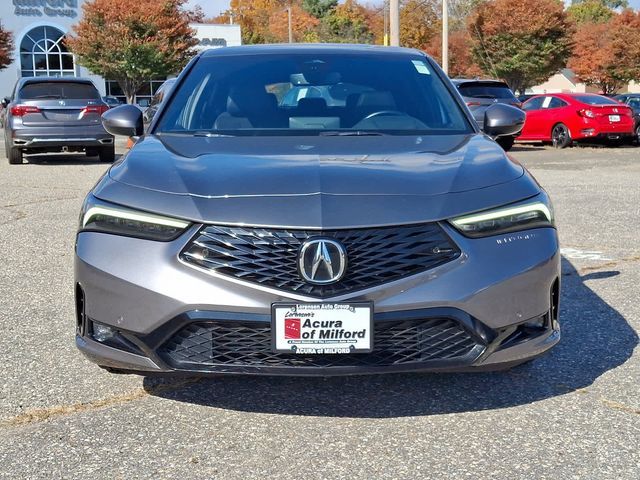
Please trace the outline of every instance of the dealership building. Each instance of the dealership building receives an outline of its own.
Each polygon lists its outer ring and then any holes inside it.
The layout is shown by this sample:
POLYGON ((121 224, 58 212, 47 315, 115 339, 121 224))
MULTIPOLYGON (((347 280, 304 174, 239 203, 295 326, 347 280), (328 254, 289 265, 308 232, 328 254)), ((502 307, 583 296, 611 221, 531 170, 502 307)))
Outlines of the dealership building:
MULTIPOLYGON (((0 0, 0 18, 3 28, 12 32, 15 46, 12 64, 0 72, 0 99, 10 95, 17 80, 22 77, 41 76, 55 76, 84 77, 92 79, 102 95, 112 95, 125 99, 117 83, 93 74, 78 64, 74 55, 68 51, 63 42, 64 37, 81 18, 83 12, 82 5, 86 0, 0 0)), ((214 48, 241 45, 241 33, 239 25, 191 24, 199 41, 198 49, 214 48)), ((138 91, 138 100, 151 98, 164 79, 151 79, 138 91)))

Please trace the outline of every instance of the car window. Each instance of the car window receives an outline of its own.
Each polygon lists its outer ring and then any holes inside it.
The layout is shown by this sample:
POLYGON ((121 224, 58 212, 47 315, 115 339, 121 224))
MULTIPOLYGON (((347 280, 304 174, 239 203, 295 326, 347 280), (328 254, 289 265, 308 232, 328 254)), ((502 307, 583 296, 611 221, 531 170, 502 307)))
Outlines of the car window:
POLYGON ((619 105, 619 102, 610 98, 605 97, 600 95, 575 95, 573 98, 582 103, 593 105, 619 105))
POLYGON ((154 133, 207 131, 238 135, 270 135, 319 134, 325 130, 359 130, 392 134, 469 133, 473 130, 462 109, 423 56, 296 53, 287 55, 275 54, 201 57, 180 86, 165 109, 154 133))
POLYGON ((522 109, 525 111, 537 110, 542 108, 543 101, 548 97, 535 97, 527 101, 522 105, 522 109))
POLYGON ((506 84, 497 82, 468 82, 457 85, 461 95, 466 97, 479 98, 502 99, 517 100, 513 93, 506 84))
POLYGON ((19 93, 19 97, 26 100, 43 99, 101 99, 100 95, 97 89, 92 85, 87 83, 71 82, 38 82, 36 83, 28 83, 23 86, 19 93))
POLYGON ((568 105, 568 103, 557 97, 546 97, 545 101, 546 103, 546 99, 550 99, 547 104, 545 108, 549 108, 551 109, 564 107, 568 105))
POLYGON ((627 103, 631 108, 636 109, 640 109, 640 98, 629 98, 627 102, 627 103))

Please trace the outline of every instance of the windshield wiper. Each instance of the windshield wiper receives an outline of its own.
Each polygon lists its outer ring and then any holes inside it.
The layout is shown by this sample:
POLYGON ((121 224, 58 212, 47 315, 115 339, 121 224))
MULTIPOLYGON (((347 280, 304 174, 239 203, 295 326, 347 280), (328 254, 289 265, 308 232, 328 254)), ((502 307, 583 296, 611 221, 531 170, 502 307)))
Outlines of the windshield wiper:
POLYGON ((319 132, 319 136, 383 136, 388 134, 380 132, 364 131, 360 131, 356 130, 354 131, 325 131, 319 132))
POLYGON ((61 95, 49 94, 43 94, 45 95, 41 95, 33 97, 35 99, 62 99, 62 97, 61 95))

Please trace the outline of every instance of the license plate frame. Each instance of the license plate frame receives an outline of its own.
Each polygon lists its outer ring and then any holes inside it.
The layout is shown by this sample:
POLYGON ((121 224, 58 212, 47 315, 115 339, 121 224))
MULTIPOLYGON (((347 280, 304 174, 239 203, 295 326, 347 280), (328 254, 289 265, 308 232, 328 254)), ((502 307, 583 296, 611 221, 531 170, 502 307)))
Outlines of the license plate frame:
POLYGON ((271 312, 271 347, 273 352, 312 355, 346 355, 356 353, 369 353, 373 351, 374 343, 374 324, 373 319, 374 307, 373 302, 280 302, 272 304, 271 312), (343 334, 354 333, 358 335, 364 330, 363 338, 317 338, 322 335, 340 335, 339 330, 343 330, 343 334), (340 319, 341 323, 337 328, 335 323, 331 326, 304 326, 305 320, 324 322, 319 325, 328 325, 331 321, 336 322, 340 319), (306 333, 314 338, 301 338, 306 333), (309 317, 310 312, 315 315, 309 317), (296 322, 298 331, 296 336, 296 322), (289 328, 287 338, 287 324, 289 328))

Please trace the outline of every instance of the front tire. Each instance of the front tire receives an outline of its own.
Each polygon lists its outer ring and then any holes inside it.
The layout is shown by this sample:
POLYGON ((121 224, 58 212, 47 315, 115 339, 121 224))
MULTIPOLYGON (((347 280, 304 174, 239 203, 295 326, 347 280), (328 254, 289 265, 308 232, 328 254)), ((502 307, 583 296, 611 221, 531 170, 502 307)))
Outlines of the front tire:
POLYGON ((514 137, 499 137, 496 141, 502 148, 505 152, 510 150, 513 146, 515 141, 514 137))
POLYGON ((552 143, 555 148, 562 149, 567 147, 571 145, 572 141, 568 128, 564 124, 560 123, 554 126, 552 130, 551 135, 552 143))
POLYGON ((639 146, 640 146, 640 124, 638 124, 635 129, 635 133, 634 142, 632 142, 639 146))
POLYGON ((115 146, 108 146, 106 147, 100 147, 99 153, 99 157, 101 162, 109 163, 113 163, 115 160, 115 146))

